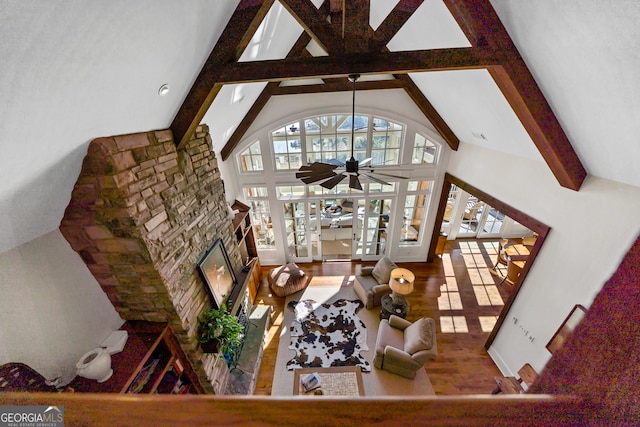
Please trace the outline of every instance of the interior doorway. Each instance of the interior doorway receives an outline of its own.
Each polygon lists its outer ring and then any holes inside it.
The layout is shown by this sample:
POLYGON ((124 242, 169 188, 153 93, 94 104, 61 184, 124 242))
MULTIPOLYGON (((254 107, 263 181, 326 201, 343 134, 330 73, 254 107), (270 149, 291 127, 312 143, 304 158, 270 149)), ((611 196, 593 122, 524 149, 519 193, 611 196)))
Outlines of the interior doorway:
MULTIPOLYGON (((465 212, 461 209, 467 209, 467 203, 449 203, 452 198, 462 197, 457 194, 452 196, 452 187, 456 191, 460 190, 471 196, 495 209, 495 212, 500 212, 513 220, 513 224, 522 227, 524 232, 533 232, 537 236, 531 248, 527 248, 526 261, 519 270, 512 285, 513 289, 508 298, 485 345, 486 350, 490 347, 508 312, 525 280, 527 274, 541 249, 545 239, 550 230, 550 227, 519 210, 499 200, 487 193, 447 173, 445 176, 436 218, 433 235, 429 251, 428 261, 432 261, 435 257, 439 239, 445 238, 443 231, 445 214, 449 216, 449 226, 448 230, 456 232, 455 224, 465 212)), ((501 226, 501 234, 506 231, 501 226)))

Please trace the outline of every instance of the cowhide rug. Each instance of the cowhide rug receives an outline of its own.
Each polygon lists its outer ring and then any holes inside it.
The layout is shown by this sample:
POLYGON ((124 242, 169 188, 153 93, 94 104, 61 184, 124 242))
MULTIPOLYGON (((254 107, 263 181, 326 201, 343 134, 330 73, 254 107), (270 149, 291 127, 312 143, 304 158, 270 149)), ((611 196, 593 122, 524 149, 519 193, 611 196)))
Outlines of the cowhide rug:
POLYGON ((365 306, 361 301, 341 299, 332 303, 321 304, 313 300, 291 301, 287 307, 295 312, 295 318, 290 327, 291 342, 289 348, 296 352, 296 356, 287 362, 287 369, 292 370, 298 368, 344 366, 359 366, 362 371, 368 372, 372 369, 369 363, 359 353, 369 349, 366 340, 366 327, 356 313, 365 306))

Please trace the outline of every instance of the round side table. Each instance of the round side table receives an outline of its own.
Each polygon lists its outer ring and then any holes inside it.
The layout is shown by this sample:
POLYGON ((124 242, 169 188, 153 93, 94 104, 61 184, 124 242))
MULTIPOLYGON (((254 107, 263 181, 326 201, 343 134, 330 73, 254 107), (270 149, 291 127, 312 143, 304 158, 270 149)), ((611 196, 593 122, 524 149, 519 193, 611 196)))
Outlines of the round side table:
POLYGON ((408 303, 400 304, 394 304, 392 299, 390 295, 385 295, 387 296, 382 297, 381 302, 382 309, 380 315, 380 320, 384 319, 388 319, 392 314, 405 319, 409 311, 409 307, 408 303))

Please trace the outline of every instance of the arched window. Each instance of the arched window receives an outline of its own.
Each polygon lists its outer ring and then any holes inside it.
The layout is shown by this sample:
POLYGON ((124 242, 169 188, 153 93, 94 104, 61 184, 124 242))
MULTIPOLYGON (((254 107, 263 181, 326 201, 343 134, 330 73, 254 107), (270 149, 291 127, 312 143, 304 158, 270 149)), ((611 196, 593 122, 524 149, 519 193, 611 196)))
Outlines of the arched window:
POLYGON ((243 151, 241 152, 240 157, 241 170, 244 172, 253 171, 262 171, 264 170, 261 152, 260 147, 260 142, 256 141, 243 151))
POLYGON ((275 159, 274 163, 276 170, 294 170, 302 167, 302 150, 300 136, 299 122, 293 122, 272 132, 272 142, 275 159))
POLYGON ((418 133, 416 133, 414 142, 414 146, 412 158, 412 164, 433 164, 436 162, 437 152, 437 145, 422 135, 418 133))
MULTIPOLYGON (((429 212, 433 210, 433 186, 441 172, 441 159, 446 160, 447 151, 438 135, 430 129, 409 119, 405 122, 373 112, 356 114, 352 121, 351 114, 323 112, 289 118, 258 129, 235 153, 239 184, 245 190, 244 199, 251 207, 257 246, 261 257, 274 264, 289 261, 307 262, 311 260, 329 259, 339 247, 341 257, 348 252, 353 259, 374 260, 385 254, 392 255, 401 260, 417 261, 426 257, 430 236, 426 226, 429 212), (323 188, 320 182, 303 183, 295 174, 303 164, 336 160, 345 162, 353 155, 357 161, 371 159, 368 165, 375 168, 360 167, 361 190, 350 188, 348 178, 331 188, 323 188), (352 202, 352 210, 344 209, 339 202, 345 200, 352 202)), ((344 165, 337 172, 344 173, 344 165)))
MULTIPOLYGON (((307 164, 315 162, 325 162, 336 159, 344 163, 351 157, 352 151, 351 135, 352 131, 352 115, 338 114, 329 114, 303 119, 304 127, 300 126, 300 121, 291 122, 271 132, 275 171, 296 170, 302 165, 302 160, 306 159, 307 164)), ((381 118, 363 115, 355 115, 355 121, 353 154, 356 160, 362 161, 369 157, 373 158, 370 164, 383 166, 396 165, 400 164, 400 151, 402 144, 404 129, 403 125, 381 118)))

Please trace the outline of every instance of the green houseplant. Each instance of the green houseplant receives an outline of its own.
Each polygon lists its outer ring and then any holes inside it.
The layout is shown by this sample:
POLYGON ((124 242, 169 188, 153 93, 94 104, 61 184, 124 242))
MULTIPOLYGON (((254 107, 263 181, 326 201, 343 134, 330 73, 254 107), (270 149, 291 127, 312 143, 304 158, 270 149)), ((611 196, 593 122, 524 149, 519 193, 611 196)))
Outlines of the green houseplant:
POLYGON ((226 311, 226 306, 224 303, 220 309, 212 309, 201 313, 198 319, 198 341, 202 344, 203 352, 219 352, 226 356, 233 355, 241 343, 244 335, 244 329, 237 317, 230 314, 226 311))

